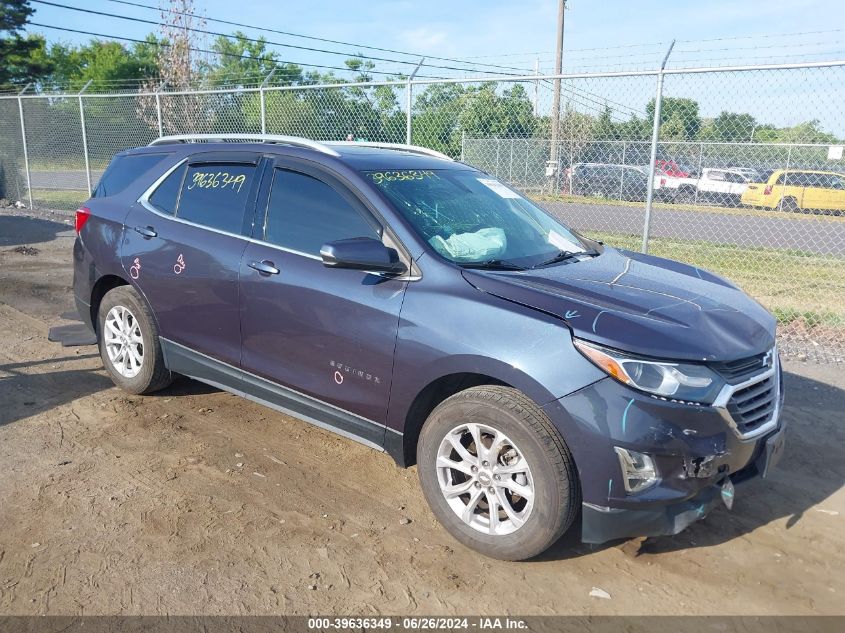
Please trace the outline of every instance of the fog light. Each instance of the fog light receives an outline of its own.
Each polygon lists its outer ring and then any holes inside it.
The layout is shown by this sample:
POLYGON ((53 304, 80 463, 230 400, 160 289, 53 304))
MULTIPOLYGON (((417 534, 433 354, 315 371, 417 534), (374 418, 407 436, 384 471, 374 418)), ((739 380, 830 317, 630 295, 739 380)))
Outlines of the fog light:
POLYGON ((623 477, 623 481, 625 489, 628 493, 637 493, 655 484, 659 479, 652 459, 649 455, 626 449, 619 447, 614 447, 619 459, 623 477))

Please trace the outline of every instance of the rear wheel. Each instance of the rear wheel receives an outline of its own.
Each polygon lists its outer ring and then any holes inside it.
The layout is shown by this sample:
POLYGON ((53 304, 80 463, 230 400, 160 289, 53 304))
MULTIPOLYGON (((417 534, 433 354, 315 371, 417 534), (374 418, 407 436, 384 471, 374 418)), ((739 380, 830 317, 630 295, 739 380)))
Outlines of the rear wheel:
POLYGON ((135 394, 143 394, 155 392, 169 385, 172 380, 171 374, 165 365, 154 320, 147 306, 134 289, 129 286, 120 286, 108 292, 100 302, 98 318, 98 340, 102 361, 113 382, 125 391, 135 394))
POLYGON ((686 186, 681 186, 678 190, 678 192, 675 198, 675 202, 683 204, 690 204, 695 202, 696 196, 696 190, 694 187, 686 186))
POLYGON ((792 212, 796 212, 800 210, 799 206, 795 198, 790 196, 782 199, 780 207, 782 211, 792 212))
POLYGON ((572 524, 580 504, 580 488, 574 463, 566 444, 543 411, 522 393, 511 388, 496 386, 473 387, 448 398, 431 413, 423 428, 417 450, 419 476, 424 494, 436 517, 456 539, 487 556, 507 560, 521 560, 540 554, 557 540, 572 524))

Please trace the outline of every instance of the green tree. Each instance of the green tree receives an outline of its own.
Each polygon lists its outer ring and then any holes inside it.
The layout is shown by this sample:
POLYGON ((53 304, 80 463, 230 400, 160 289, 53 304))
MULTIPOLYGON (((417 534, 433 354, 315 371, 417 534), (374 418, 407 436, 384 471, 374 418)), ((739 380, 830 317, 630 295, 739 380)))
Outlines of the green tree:
MULTIPOLYGON (((660 132, 661 140, 695 140, 702 124, 699 114, 699 105, 697 101, 687 98, 663 97, 660 121, 661 127, 660 132)), ((646 107, 646 120, 653 121, 655 110, 655 99, 651 98, 646 107)))
POLYGON ((736 113, 723 111, 713 119, 710 125, 702 127, 700 137, 707 140, 714 140, 728 142, 743 142, 750 141, 752 132, 756 132, 757 121, 750 113, 736 113))
POLYGON ((50 46, 47 56, 52 69, 42 82, 49 88, 71 90, 77 90, 90 80, 100 89, 118 88, 126 88, 133 84, 138 85, 146 78, 157 76, 157 50, 160 44, 151 34, 144 43, 135 43, 131 48, 117 42, 93 40, 86 44, 75 46, 62 43, 57 43, 50 46))
POLYGON ((6 0, 0 4, 0 85, 20 85, 40 79, 50 71, 49 63, 44 53, 45 41, 43 37, 35 35, 23 36, 20 32, 25 26, 34 11, 27 0, 6 0))
POLYGON ((605 106, 592 127, 592 132, 594 140, 616 140, 620 138, 620 130, 611 118, 612 111, 609 106, 605 106))

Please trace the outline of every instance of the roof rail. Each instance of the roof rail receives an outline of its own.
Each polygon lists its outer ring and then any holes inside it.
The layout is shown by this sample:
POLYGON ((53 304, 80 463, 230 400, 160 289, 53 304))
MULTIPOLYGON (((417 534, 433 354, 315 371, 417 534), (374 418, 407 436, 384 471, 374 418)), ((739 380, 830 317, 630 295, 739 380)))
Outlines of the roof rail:
POLYGON ((373 148, 398 150, 430 156, 450 161, 455 160, 444 154, 425 147, 405 144, 380 142, 339 141, 336 142, 331 142, 331 145, 372 147, 373 148))
POLYGON ((304 138, 292 136, 242 133, 224 133, 222 134, 185 134, 165 136, 160 137, 150 142, 149 146, 177 143, 187 143, 245 141, 250 141, 260 143, 274 143, 311 149, 336 157, 341 155, 323 143, 304 138))

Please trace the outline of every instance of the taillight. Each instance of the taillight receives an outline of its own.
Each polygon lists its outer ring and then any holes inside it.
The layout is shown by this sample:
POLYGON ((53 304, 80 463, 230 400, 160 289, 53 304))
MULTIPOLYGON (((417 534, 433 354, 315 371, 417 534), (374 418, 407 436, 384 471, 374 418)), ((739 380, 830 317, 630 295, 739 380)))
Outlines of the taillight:
POLYGON ((661 178, 659 182, 660 186, 663 187, 665 186, 667 181, 666 180, 665 178, 661 178))
POLYGON ((769 195, 772 193, 773 187, 772 185, 767 185, 764 190, 764 195, 769 195))
POLYGON ((91 213, 89 208, 85 207, 81 207, 76 211, 75 218, 75 230, 78 235, 90 217, 91 213))

